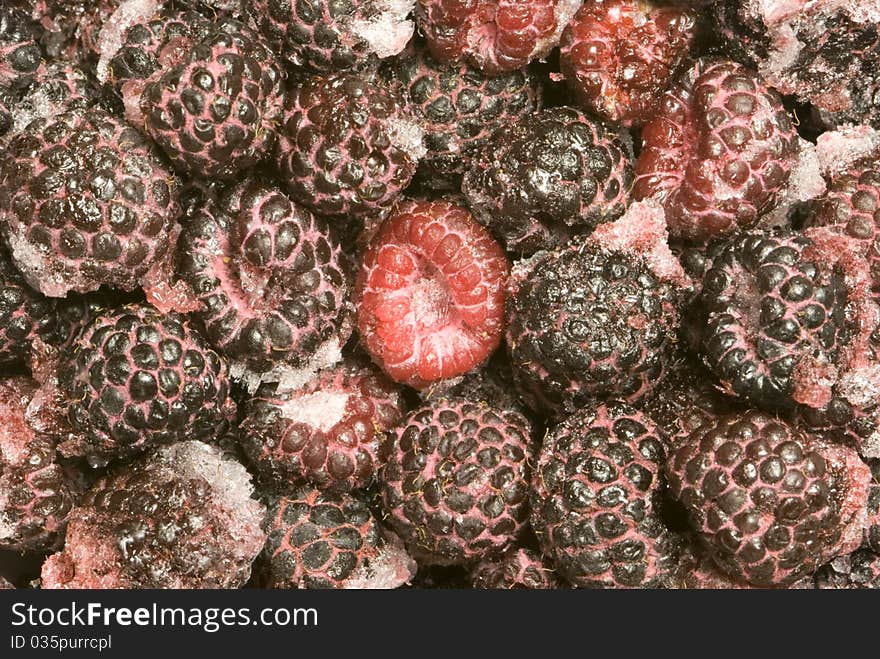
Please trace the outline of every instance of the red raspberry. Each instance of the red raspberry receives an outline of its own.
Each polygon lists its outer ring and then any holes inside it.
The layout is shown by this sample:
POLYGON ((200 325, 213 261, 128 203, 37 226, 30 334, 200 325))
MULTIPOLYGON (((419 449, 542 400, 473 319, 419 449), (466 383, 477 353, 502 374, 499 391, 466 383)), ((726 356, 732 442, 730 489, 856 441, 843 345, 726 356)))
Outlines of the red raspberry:
POLYGON ((635 0, 588 0, 565 29, 560 45, 560 64, 570 90, 585 108, 607 119, 628 125, 644 123, 655 116, 663 90, 667 87, 690 47, 694 36, 695 18, 692 12, 676 7, 654 7, 650 4, 635 0))
POLYGON ((645 126, 642 135, 642 150, 636 165, 636 179, 632 193, 638 201, 654 196, 664 204, 671 236, 698 241, 729 234, 756 224, 761 215, 772 209, 779 193, 787 183, 799 149, 797 134, 778 94, 767 87, 756 73, 735 62, 703 60, 697 61, 663 98, 659 115, 645 126))
POLYGON ((580 5, 580 0, 420 0, 417 9, 417 18, 432 55, 440 61, 450 61, 466 58, 487 74, 495 74, 522 68, 532 60, 545 57, 558 42, 563 29, 580 5))
POLYGON ((498 346, 504 329, 504 285, 511 267, 501 248, 467 210, 448 201, 402 201, 379 228, 364 256, 356 288, 359 330, 365 346, 374 360, 396 381, 423 388, 435 381, 463 374, 485 361, 498 346))

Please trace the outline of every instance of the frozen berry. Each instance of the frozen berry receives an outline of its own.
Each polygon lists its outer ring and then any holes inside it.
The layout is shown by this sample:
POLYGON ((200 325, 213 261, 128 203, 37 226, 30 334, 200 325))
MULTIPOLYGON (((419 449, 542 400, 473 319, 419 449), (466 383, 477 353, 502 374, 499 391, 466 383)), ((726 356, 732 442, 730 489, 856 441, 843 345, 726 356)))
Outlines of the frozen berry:
POLYGON ((236 186, 224 195, 218 205, 207 204, 189 220, 181 236, 178 253, 178 271, 204 307, 197 314, 204 322, 209 340, 231 359, 237 360, 258 371, 267 371, 278 361, 300 366, 323 344, 332 341, 341 346, 347 341, 353 328, 353 310, 348 299, 349 287, 346 262, 338 244, 331 236, 325 223, 306 210, 293 203, 276 187, 250 179, 236 186))
POLYGON ((213 24, 207 34, 189 50, 186 58, 179 64, 156 72, 146 84, 140 97, 140 108, 145 118, 146 131, 164 151, 179 171, 196 177, 230 179, 264 159, 272 149, 276 140, 276 124, 280 118, 283 102, 281 88, 283 73, 274 56, 259 36, 235 19, 222 19, 213 24))
POLYGON ((703 278, 702 299, 707 319, 702 339, 702 355, 728 392, 743 397, 766 409, 790 408, 797 403, 819 409, 833 402, 834 390, 866 333, 870 334, 876 325, 871 317, 870 303, 864 300, 868 293, 858 287, 859 272, 866 269, 862 258, 845 240, 824 244, 819 233, 774 236, 760 233, 747 233, 710 248, 711 266, 703 278))
POLYGON ((526 70, 518 70, 491 77, 465 63, 440 64, 421 48, 416 48, 399 56, 390 68, 393 79, 403 86, 408 104, 425 130, 424 142, 427 152, 419 163, 427 176, 447 176, 464 173, 475 150, 488 142, 494 134, 517 123, 535 110, 538 104, 539 83, 536 76, 526 70))
POLYGON ((558 44, 562 31, 581 4, 580 0, 419 0, 417 15, 419 26, 424 33, 431 53, 441 61, 452 61, 465 58, 490 75, 522 68, 532 60, 545 57, 558 44))
POLYGON ((650 214, 650 209, 635 207, 633 212, 587 239, 579 239, 554 252, 541 252, 514 265, 509 284, 507 346, 520 394, 533 409, 559 418, 571 413, 595 398, 605 398, 638 401, 657 383, 670 357, 678 328, 684 287, 680 268, 666 245, 661 215, 650 214))
POLYGON ((109 311, 95 317, 77 338, 71 350, 62 354, 58 377, 62 400, 58 403, 73 433, 58 447, 64 456, 85 456, 96 465, 115 457, 126 457, 154 445, 189 439, 213 440, 235 411, 230 396, 227 364, 187 321, 176 314, 161 314, 147 305, 133 305, 109 311))
POLYGON ((31 429, 27 417, 28 407, 37 389, 37 383, 28 378, 18 377, 0 380, 0 548, 24 551, 46 550, 59 543, 63 534, 67 516, 72 506, 75 492, 62 466, 57 463, 54 439, 31 429))
POLYGON ((165 447, 100 479, 84 496, 71 513, 63 551, 49 557, 42 567, 42 587, 51 589, 114 588, 239 588, 248 581, 253 561, 260 551, 266 538, 260 527, 265 508, 251 497, 253 489, 249 474, 240 464, 222 456, 220 449, 195 441, 188 441, 165 447))
POLYGON ((394 94, 363 76, 351 74, 328 77, 311 77, 287 94, 276 155, 278 168, 293 199, 322 215, 336 216, 343 215, 364 216, 386 211, 412 179, 418 160, 423 154, 422 131, 394 94))
POLYGON ((842 556, 819 568, 812 579, 817 589, 880 589, 880 555, 866 549, 859 549, 851 554, 842 556))
POLYGON ((677 541, 661 520, 658 507, 661 490, 661 470, 665 455, 663 445, 652 421, 636 410, 617 402, 584 407, 550 431, 544 439, 533 477, 531 492, 532 525, 545 553, 565 578, 580 587, 622 588, 659 586, 668 572, 676 565, 677 541))
POLYGON ((261 557, 263 585, 270 588, 295 588, 316 589, 339 588, 396 588, 410 581, 415 572, 415 565, 402 549, 384 537, 383 531, 366 504, 349 494, 331 494, 308 488, 302 488, 277 500, 270 508, 263 524, 268 538, 261 557))
POLYGON ((275 50, 294 66, 320 72, 339 71, 358 68, 375 59, 389 57, 402 51, 414 32, 414 22, 408 18, 415 0, 254 0, 244 4, 244 9, 275 50))
POLYGON ((91 292, 103 284, 126 290, 136 289, 152 266, 164 258, 170 249, 177 206, 175 199, 176 180, 139 131, 123 123, 98 108, 79 108, 33 121, 26 129, 12 138, 0 163, 0 214, 13 259, 31 286, 52 297, 64 297, 68 291, 91 292))
POLYGON ((599 224, 620 217, 626 208, 633 179, 630 148, 618 133, 573 108, 553 107, 528 116, 501 131, 471 159, 470 169, 465 173, 462 189, 477 217, 505 246, 508 251, 528 255, 540 249, 551 249, 565 244, 572 236, 587 234, 599 224))
POLYGON ((703 241, 753 226, 772 208, 787 182, 799 148, 796 130, 778 94, 772 90, 751 70, 731 61, 699 60, 689 68, 676 84, 664 95, 658 114, 644 127, 633 192, 636 199, 657 198, 665 205, 671 235, 689 240, 703 241))
POLYGON ((526 523, 529 464, 532 454, 529 421, 519 413, 472 402, 460 397, 430 403, 413 412, 389 434, 383 446, 383 456, 387 461, 380 473, 380 490, 388 524, 401 536, 410 552, 422 564, 467 564, 502 553, 521 535, 526 523))
POLYGON ((505 281, 509 271, 509 264, 501 248, 465 209, 450 202, 440 200, 431 202, 402 201, 379 228, 363 257, 356 288, 356 300, 361 340, 373 359, 396 381, 422 389, 435 381, 463 374, 486 361, 500 342, 504 327, 505 281))
POLYGON ((640 125, 656 117, 663 93, 677 72, 693 41, 697 16, 691 11, 680 7, 657 5, 636 0, 587 0, 563 32, 560 48, 560 65, 567 84, 583 107, 610 121, 640 125))
POLYGON ((794 95, 799 99, 816 107, 828 123, 880 124, 880 107, 877 102, 880 91, 880 35, 876 5, 869 2, 817 2, 813 3, 743 2, 736 0, 713 0, 705 12, 717 22, 717 31, 728 51, 755 65, 768 83, 785 95, 794 95))
POLYGON ((830 556, 826 553, 840 542, 842 527, 837 489, 844 486, 842 475, 829 467, 813 437, 762 412, 749 411, 721 417, 698 428, 671 452, 667 466, 671 494, 686 508, 692 524, 715 561, 727 574, 760 586, 786 585, 809 573, 830 556))
POLYGON ((400 391, 376 370, 348 364, 321 373, 304 386, 293 391, 280 391, 277 386, 264 386, 247 405, 246 416, 241 425, 242 445, 252 465, 261 475, 281 485, 306 480, 324 491, 346 491, 366 487, 372 483, 379 465, 379 446, 383 433, 396 425, 404 412, 400 391))
POLYGON ((561 587, 554 568, 546 562, 538 552, 524 548, 512 548, 501 557, 491 559, 477 565, 471 573, 473 587, 484 589, 503 589, 507 590, 520 589, 539 590, 553 589, 561 587))

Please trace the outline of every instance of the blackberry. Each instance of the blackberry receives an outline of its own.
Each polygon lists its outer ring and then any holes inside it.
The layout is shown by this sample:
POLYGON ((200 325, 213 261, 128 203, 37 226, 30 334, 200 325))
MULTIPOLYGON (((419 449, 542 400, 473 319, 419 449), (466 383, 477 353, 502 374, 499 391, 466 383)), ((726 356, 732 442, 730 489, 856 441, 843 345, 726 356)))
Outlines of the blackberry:
POLYGON ((155 140, 179 171, 196 177, 232 179, 240 172, 257 164, 272 150, 276 139, 276 124, 280 118, 283 101, 281 88, 283 73, 270 50, 258 35, 235 19, 221 19, 213 24, 205 36, 193 45, 182 62, 166 70, 157 71, 147 82, 140 97, 140 108, 145 119, 147 133, 155 140))
POLYGON ((860 549, 846 556, 842 556, 827 564, 820 567, 812 578, 816 588, 823 589, 880 589, 880 555, 866 549, 860 549))
POLYGON ((77 338, 69 354, 64 354, 57 374, 63 401, 59 404, 73 433, 58 448, 64 456, 85 456, 95 465, 117 457, 128 457, 151 446, 189 439, 212 440, 223 428, 234 412, 234 405, 229 397, 229 382, 226 362, 210 348, 188 321, 176 314, 162 314, 145 305, 131 305, 97 315, 77 338))
POLYGON ((463 177, 462 190, 478 219, 491 230, 508 251, 528 255, 540 249, 551 249, 564 245, 572 236, 590 233, 598 224, 618 218, 625 210, 633 180, 631 162, 632 154, 623 137, 610 128, 589 118, 578 109, 555 106, 530 115, 499 133, 472 158, 470 167, 463 177))
POLYGON ((42 61, 41 53, 37 41, 39 35, 36 27, 26 13, 13 7, 0 7, 0 86, 9 86, 16 87, 26 83, 33 77, 42 61))
POLYGON ((658 587, 677 563, 677 540, 662 523, 658 507, 661 490, 661 470, 665 455, 663 444, 652 421, 633 408, 620 402, 585 406, 549 432, 544 439, 532 481, 530 500, 533 527, 545 553, 565 578, 580 587, 658 587))
POLYGON ((125 290, 135 289, 152 266, 164 258, 169 249, 177 206, 175 199, 176 180, 139 132, 97 108, 75 108, 58 115, 37 119, 11 139, 0 164, 0 214, 13 259, 30 285, 51 297, 62 297, 69 291, 89 292, 104 284, 125 290))
POLYGON ((367 216, 387 211, 412 178, 419 158, 424 153, 421 131, 393 93, 361 76, 352 74, 328 77, 311 77, 287 94, 275 162, 292 198, 323 216, 367 216))
POLYGON ((317 72, 328 72, 350 70, 366 66, 378 58, 388 57, 402 51, 413 34, 414 23, 407 19, 415 0, 254 0, 245 4, 245 10, 276 52, 295 67, 317 72))
POLYGON ((78 505, 71 512, 63 551, 48 557, 42 568, 43 588, 66 588, 239 588, 248 581, 252 564, 266 538, 260 527, 265 508, 251 497, 253 489, 248 473, 239 463, 223 457, 219 449, 196 441, 187 441, 162 448, 103 477, 85 493, 78 505))
POLYGON ((830 399, 814 401, 811 378, 800 374, 804 368, 824 369, 833 383, 836 364, 842 361, 845 349, 855 335, 855 323, 848 308, 851 303, 845 270, 808 235, 775 236, 761 233, 747 233, 710 249, 711 266, 703 278, 702 301, 708 316, 702 346, 703 357, 727 391, 768 409, 791 408, 798 400, 819 408, 830 399))
POLYGON ((864 244, 871 271, 872 287, 876 290, 880 290, 880 153, 857 160, 843 172, 832 174, 826 194, 813 202, 813 207, 808 219, 809 226, 828 226, 864 244))
POLYGON ((643 397, 660 378, 665 364, 669 360, 679 323, 680 287, 653 272, 644 259, 616 250, 606 251, 596 243, 580 240, 553 252, 542 252, 514 266, 509 283, 507 345, 516 383, 523 400, 537 411, 560 417, 575 411, 593 399, 606 398, 636 401, 643 397))
POLYGON ((880 460, 875 459, 869 461, 872 477, 868 498, 867 511, 867 521, 865 531, 865 545, 876 553, 880 554, 880 460))
POLYGON ((500 558, 485 561, 477 566, 471 573, 471 577, 474 588, 488 589, 503 589, 510 590, 517 589, 542 590, 560 588, 561 584, 555 574, 555 570, 544 560, 540 554, 530 549, 522 548, 512 548, 500 558))
POLYGON ((415 574, 415 565, 399 548, 384 538, 382 529, 364 502, 348 494, 330 494, 303 487, 287 496, 280 497, 270 508, 263 524, 268 538, 261 557, 261 580, 266 587, 319 589, 334 588, 395 588, 408 582, 415 574))
POLYGON ((858 3, 819 2, 807 7, 778 11, 773 4, 739 2, 732 0, 713 0, 710 13, 716 20, 718 34, 726 47, 738 57, 755 65, 768 82, 783 94, 796 96, 800 100, 816 107, 829 124, 847 123, 880 125, 877 96, 880 91, 880 35, 874 8, 865 9, 858 3))
POLYGON ((677 6, 658 6, 636 0, 587 0, 566 27, 560 43, 560 66, 568 86, 582 106, 606 120, 639 125, 655 117, 663 91, 672 81, 694 40, 696 17, 693 11, 677 6))
POLYGON ((691 65, 663 97, 658 114, 642 130, 642 147, 636 166, 636 180, 632 191, 636 199, 657 198, 664 205, 671 234, 675 237, 704 242, 714 237, 728 235, 755 225, 765 213, 772 210, 789 178, 800 149, 796 130, 778 94, 767 86, 754 71, 732 61, 701 59, 691 65))
POLYGON ((683 439, 671 453, 667 465, 670 492, 687 510, 691 523, 717 564, 725 573, 758 586, 776 586, 789 584, 814 570, 841 541, 842 527, 837 489, 843 487, 842 476, 830 468, 813 438, 794 427, 761 412, 747 411, 721 417, 705 424, 683 439))
POLYGON ((452 565, 473 563, 504 551, 522 534, 527 518, 527 487, 531 454, 529 421, 519 413, 474 403, 462 398, 450 398, 415 409, 395 430, 389 432, 382 448, 382 456, 386 461, 380 472, 380 489, 387 522, 402 538, 411 554, 422 564, 452 565))
POLYGON ((276 385, 264 385, 248 403, 246 414, 241 426, 241 444, 251 463, 260 474, 278 484, 307 480, 323 491, 346 491, 366 487, 373 482, 379 465, 379 444, 384 432, 392 428, 399 422, 404 410, 400 391, 375 369, 361 367, 352 363, 322 372, 305 385, 293 391, 279 391, 276 385))
POLYGON ((197 315, 204 321, 209 340, 232 359, 243 361, 252 369, 266 372, 278 361, 301 366, 322 344, 332 341, 341 346, 347 341, 353 328, 353 309, 348 299, 348 274, 344 257, 324 222, 290 201, 282 192, 273 186, 250 180, 235 187, 225 194, 218 206, 209 206, 197 212, 187 224, 181 237, 177 271, 191 287, 204 307, 197 315))
POLYGON ((37 384, 28 378, 17 377, 0 380, 0 417, 2 424, 0 431, 0 548, 27 551, 51 549, 62 540, 67 517, 77 493, 57 459, 54 440, 47 435, 33 431, 28 424, 27 409, 37 390, 37 384))
POLYGON ((424 142, 427 152, 419 163, 426 176, 448 177, 462 174, 469 166, 473 153, 499 131, 517 123, 537 109, 540 87, 536 76, 526 69, 490 76, 464 63, 440 64, 421 48, 415 48, 397 57, 389 68, 393 79, 403 87, 407 102, 425 131, 424 142))
POLYGON ((73 296, 64 300, 57 300, 45 297, 28 286, 12 262, 7 250, 0 245, 0 365, 11 367, 24 365, 28 363, 34 341, 39 340, 48 345, 58 348, 68 344, 85 320, 87 312, 86 302, 73 296))

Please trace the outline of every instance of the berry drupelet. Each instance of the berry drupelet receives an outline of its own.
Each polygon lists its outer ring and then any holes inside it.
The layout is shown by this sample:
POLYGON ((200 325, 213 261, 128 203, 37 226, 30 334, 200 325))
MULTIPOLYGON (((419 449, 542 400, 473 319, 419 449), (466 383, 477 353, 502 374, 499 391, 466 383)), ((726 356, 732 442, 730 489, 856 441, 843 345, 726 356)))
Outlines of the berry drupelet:
POLYGON ((541 590, 554 589, 562 587, 553 567, 536 551, 526 548, 512 548, 499 558, 493 558, 477 565, 471 572, 472 587, 481 589, 530 590, 541 590))

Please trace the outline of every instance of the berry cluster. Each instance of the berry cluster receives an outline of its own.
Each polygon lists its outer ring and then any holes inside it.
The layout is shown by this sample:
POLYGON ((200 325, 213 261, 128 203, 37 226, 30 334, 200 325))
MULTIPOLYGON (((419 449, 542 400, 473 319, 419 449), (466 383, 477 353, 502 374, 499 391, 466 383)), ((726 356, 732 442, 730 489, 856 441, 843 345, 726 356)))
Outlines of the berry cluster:
POLYGON ((880 19, 872 3, 684 0, 5 0, 0 8, 0 550, 23 554, 20 570, 0 571, 0 588, 38 582, 45 588, 789 588, 880 588, 880 19))

